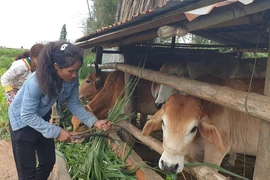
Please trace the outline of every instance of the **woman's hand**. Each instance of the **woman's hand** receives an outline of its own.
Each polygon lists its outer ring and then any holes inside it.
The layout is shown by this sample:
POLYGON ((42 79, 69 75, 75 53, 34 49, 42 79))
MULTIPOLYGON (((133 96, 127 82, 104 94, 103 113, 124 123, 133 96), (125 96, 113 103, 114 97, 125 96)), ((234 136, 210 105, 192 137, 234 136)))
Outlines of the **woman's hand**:
POLYGON ((112 123, 107 120, 98 120, 94 123, 94 127, 98 128, 99 129, 103 128, 104 131, 106 131, 110 129, 112 124, 112 123))
POLYGON ((74 136, 74 134, 64 129, 61 129, 59 136, 56 138, 61 142, 70 142, 74 141, 73 134, 74 136))
POLYGON ((13 97, 14 97, 16 93, 15 92, 14 90, 10 90, 9 92, 8 90, 9 95, 13 97))

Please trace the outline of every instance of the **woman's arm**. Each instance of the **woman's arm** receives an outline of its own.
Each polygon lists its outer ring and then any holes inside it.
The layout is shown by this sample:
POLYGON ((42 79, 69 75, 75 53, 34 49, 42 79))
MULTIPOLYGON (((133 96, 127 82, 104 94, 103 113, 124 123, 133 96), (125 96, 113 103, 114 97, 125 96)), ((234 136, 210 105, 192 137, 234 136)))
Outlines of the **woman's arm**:
POLYGON ((85 110, 81 104, 79 100, 78 91, 78 85, 79 87, 78 79, 77 79, 73 88, 71 92, 71 95, 67 98, 66 99, 66 103, 68 107, 68 108, 74 116, 75 116, 86 125, 90 128, 92 127, 97 120, 97 118, 90 113, 85 110))

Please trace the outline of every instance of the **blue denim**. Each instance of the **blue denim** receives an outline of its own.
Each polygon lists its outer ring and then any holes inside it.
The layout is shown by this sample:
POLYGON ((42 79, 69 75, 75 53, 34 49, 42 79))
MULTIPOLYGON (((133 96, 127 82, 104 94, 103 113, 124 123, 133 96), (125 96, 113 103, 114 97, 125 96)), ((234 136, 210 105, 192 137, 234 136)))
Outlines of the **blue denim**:
POLYGON ((70 82, 63 81, 62 88, 59 93, 57 97, 50 98, 42 93, 39 87, 36 77, 36 73, 35 72, 31 74, 17 93, 9 108, 8 115, 9 113, 9 119, 12 130, 15 131, 27 126, 29 126, 41 133, 44 137, 49 138, 57 138, 61 130, 61 128, 52 124, 51 124, 43 119, 42 118, 51 108, 56 101, 57 103, 57 110, 59 115, 61 116, 60 104, 66 102, 67 106, 71 113, 89 127, 93 126, 97 119, 96 117, 92 115, 83 108, 79 100, 78 94, 78 90, 79 82, 77 78, 70 82))

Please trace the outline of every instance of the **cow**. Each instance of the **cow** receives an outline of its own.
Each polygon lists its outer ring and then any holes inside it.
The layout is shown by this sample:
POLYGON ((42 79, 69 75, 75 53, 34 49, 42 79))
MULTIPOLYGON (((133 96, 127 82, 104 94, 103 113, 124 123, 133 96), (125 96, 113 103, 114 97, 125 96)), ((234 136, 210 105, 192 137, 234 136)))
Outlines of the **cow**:
MULTIPOLYGON (((182 171, 184 166, 184 156, 188 155, 195 160, 202 162, 208 162, 220 166, 221 163, 225 155, 230 152, 235 153, 242 153, 250 155, 256 155, 259 137, 260 125, 260 119, 254 117, 250 115, 201 99, 185 94, 178 93, 171 96, 158 112, 146 123, 142 131, 143 136, 149 135, 156 130, 163 129, 163 148, 164 150, 160 158, 159 163, 160 169, 173 173, 178 173, 182 171)), ((204 82, 211 83, 223 86, 227 86, 238 90, 247 91, 249 87, 249 80, 245 79, 227 79, 208 75, 204 75, 196 79, 204 82)), ((253 81, 251 92, 262 94, 264 86, 264 79, 258 79, 253 81)))
MULTIPOLYGON (((166 61, 161 67, 159 71, 161 72, 188 78, 191 79, 195 79, 203 75, 208 74, 219 77, 233 79, 238 78, 242 78, 249 79, 251 76, 253 70, 254 70, 253 78, 259 79, 265 77, 266 59, 260 59, 256 65, 254 69, 253 66, 254 61, 248 60, 234 59, 228 58, 228 61, 220 60, 210 60, 190 61, 186 60, 174 61, 166 61)), ((152 94, 155 98, 155 104, 158 109, 162 108, 161 107, 172 94, 179 93, 176 89, 160 84, 159 88, 152 89, 152 94)), ((157 87, 157 85, 154 86, 157 87)))
MULTIPOLYGON (((122 91, 124 86, 124 73, 120 71, 112 71, 107 77, 104 83, 104 85, 101 89, 88 104, 87 110, 92 112, 98 119, 107 119, 109 110, 111 110, 122 91)), ((151 94, 151 82, 143 79, 140 79, 137 85, 136 92, 136 99, 137 111, 143 114, 149 114, 151 115, 158 111, 155 107, 154 100, 151 94)), ((73 131, 76 132, 80 132, 87 129, 76 117, 72 117, 73 131)), ((78 95, 82 98, 91 97, 88 92, 83 95, 82 94, 78 95)), ((87 90, 80 87, 80 92, 87 92, 87 90)), ((89 88, 89 86, 82 86, 85 88, 89 88)), ((93 81, 91 85, 95 84, 93 81)), ((99 72, 102 73, 104 72, 99 72)))
POLYGON ((80 86, 79 91, 79 98, 83 100, 90 101, 95 97, 102 88, 107 77, 111 72, 107 72, 106 71, 102 72, 93 72, 88 75, 84 80, 80 86))

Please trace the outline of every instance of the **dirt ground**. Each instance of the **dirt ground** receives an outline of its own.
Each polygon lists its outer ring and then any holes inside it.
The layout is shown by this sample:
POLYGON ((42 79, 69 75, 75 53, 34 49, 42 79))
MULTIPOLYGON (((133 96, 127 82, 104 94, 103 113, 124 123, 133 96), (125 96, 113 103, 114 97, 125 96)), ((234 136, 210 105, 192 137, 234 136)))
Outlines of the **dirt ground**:
POLYGON ((18 180, 17 173, 13 156, 12 151, 12 149, 11 142, 4 140, 0 140, 0 180, 18 180))

